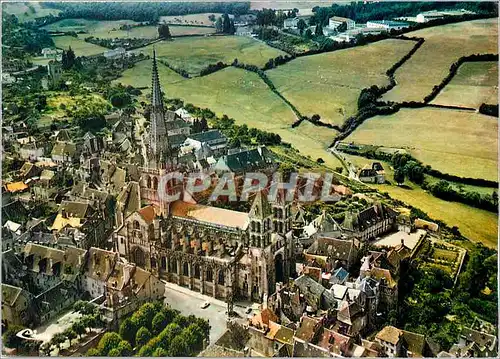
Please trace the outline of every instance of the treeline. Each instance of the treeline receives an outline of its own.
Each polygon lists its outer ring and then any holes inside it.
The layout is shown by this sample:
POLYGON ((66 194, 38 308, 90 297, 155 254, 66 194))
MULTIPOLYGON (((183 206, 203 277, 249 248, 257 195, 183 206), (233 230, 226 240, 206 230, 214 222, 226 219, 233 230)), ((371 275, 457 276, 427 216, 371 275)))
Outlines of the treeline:
POLYGON ((80 2, 67 3, 59 2, 50 2, 43 5, 47 7, 61 10, 59 18, 81 18, 101 20, 114 20, 129 19, 140 22, 147 21, 157 22, 161 16, 176 16, 201 13, 227 13, 237 15, 246 14, 250 9, 250 2, 184 2, 80 2))
POLYGON ((49 33, 45 30, 40 29, 35 25, 31 23, 20 23, 18 19, 15 15, 9 15, 4 12, 2 15, 2 45, 3 49, 2 53, 4 57, 8 52, 4 51, 10 48, 15 48, 23 51, 29 54, 36 55, 40 53, 43 48, 54 46, 54 43, 49 33))
POLYGON ((170 69, 185 78, 189 78, 191 77, 187 71, 181 68, 178 68, 173 66, 167 62, 163 60, 157 60, 157 61, 170 69))
POLYGON ((486 115, 497 117, 499 116, 499 106, 497 103, 496 105, 483 103, 479 108, 479 112, 486 115))
POLYGON ((346 17, 360 23, 364 23, 370 20, 380 20, 389 19, 406 16, 416 16, 418 13, 433 10, 465 9, 476 13, 485 14, 498 15, 498 8, 494 2, 352 2, 349 4, 343 5, 334 4, 329 7, 317 7, 313 8, 313 15, 310 21, 311 25, 322 24, 327 26, 329 18, 335 16, 346 17))
POLYGON ((460 58, 450 66, 449 74, 443 79, 439 85, 434 86, 431 93, 424 98, 424 102, 428 103, 435 99, 435 98, 440 92, 453 78, 456 74, 460 66, 465 62, 473 62, 494 61, 498 62, 498 54, 475 54, 468 56, 464 56, 460 58))
POLYGON ((214 64, 210 64, 206 67, 201 70, 200 72, 200 76, 205 76, 215 72, 223 69, 227 67, 229 67, 229 65, 219 61, 218 63, 214 64))

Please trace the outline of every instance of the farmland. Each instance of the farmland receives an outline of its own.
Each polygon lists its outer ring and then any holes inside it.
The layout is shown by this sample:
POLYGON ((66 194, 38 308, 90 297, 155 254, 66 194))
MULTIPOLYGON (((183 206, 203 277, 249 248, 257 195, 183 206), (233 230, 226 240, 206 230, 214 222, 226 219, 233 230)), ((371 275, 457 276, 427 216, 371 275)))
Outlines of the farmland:
POLYGON ((16 2, 17 3, 11 2, 12 3, 2 2, 3 9, 2 10, 9 14, 12 14, 17 16, 20 22, 32 21, 36 18, 42 17, 50 15, 56 15, 61 11, 56 9, 45 8, 41 6, 40 2, 28 2, 30 3, 16 2))
POLYGON ((363 46, 305 57, 298 58, 266 73, 281 93, 298 108, 303 115, 311 116, 318 113, 324 122, 341 125, 346 119, 357 111, 357 102, 361 90, 372 85, 385 85, 389 82, 385 73, 392 65, 409 52, 414 45, 413 41, 392 40, 390 39, 363 46))
MULTIPOLYGON (((92 36, 98 38, 108 39, 109 38, 140 38, 153 39, 158 37, 158 27, 153 25, 139 26, 135 26, 128 30, 120 30, 121 25, 137 25, 137 22, 130 20, 102 21, 82 19, 64 19, 43 27, 49 31, 57 31, 66 32, 73 31, 77 32, 85 30, 86 34, 78 34, 78 37, 82 39, 92 36)), ((214 33, 216 29, 198 26, 180 26, 170 25, 170 31, 172 36, 187 35, 202 35, 214 33)))
POLYGON ((452 80, 440 93, 432 103, 435 104, 477 108, 483 103, 494 104, 498 103, 498 62, 470 62, 461 65, 456 75, 452 80))
MULTIPOLYGON (((174 67, 183 69, 192 75, 196 75, 206 66, 220 61, 230 63, 236 58, 243 63, 256 65, 260 67, 264 65, 269 59, 281 55, 285 55, 285 53, 270 47, 259 41, 247 37, 226 36, 222 37, 199 37, 175 39, 172 41, 163 41, 155 44, 157 55, 160 60, 164 60, 174 67)), ((151 54, 154 46, 150 45, 134 51, 140 53, 151 54)))
MULTIPOLYGON (((387 192, 392 198, 397 199, 422 210, 432 218, 441 220, 449 226, 457 226, 462 234, 473 241, 477 242, 481 242, 490 247, 496 247, 497 239, 497 214, 456 202, 450 202, 435 197, 418 186, 407 180, 404 186, 399 186, 392 184, 387 184, 369 185, 383 192, 387 192)), ((345 155, 351 162, 360 167, 373 161, 357 156, 345 155)), ((387 163, 382 162, 386 173, 386 179, 393 183, 393 172, 387 163)))
MULTIPOLYGON (((180 98, 186 102, 202 108, 210 108, 219 115, 225 114, 235 119, 237 124, 243 124, 263 130, 279 134, 285 142, 289 142, 305 156, 310 156, 313 161, 321 157, 326 164, 334 168, 340 166, 339 161, 330 153, 325 150, 332 142, 337 131, 321 127, 316 127, 308 122, 303 122, 298 128, 292 129, 291 125, 296 119, 294 114, 282 100, 270 90, 256 74, 231 67, 201 78, 185 79, 164 66, 159 65, 160 80, 168 98, 180 98)), ((139 62, 133 69, 126 70, 123 75, 118 81, 126 85, 132 85, 138 87, 147 87, 151 85, 150 81, 151 65, 149 61, 139 62)))
POLYGON ((70 36, 57 36, 53 38, 56 47, 61 49, 66 50, 71 46, 72 50, 74 51, 76 56, 89 56, 98 54, 110 50, 100 46, 85 42, 84 40, 70 36))
POLYGON ((407 36, 424 37, 425 41, 421 48, 400 68, 396 71, 395 75, 398 85, 382 97, 383 100, 399 102, 406 101, 420 101, 432 91, 433 86, 437 85, 448 74, 450 66, 461 57, 478 53, 498 53, 497 36, 498 38, 497 19, 489 19, 485 20, 478 20, 445 25, 437 28, 434 27, 408 33, 407 36))
POLYGON ((498 122, 495 118, 468 111, 464 111, 430 108, 422 109, 403 109, 391 116, 377 116, 364 122, 348 139, 357 143, 389 146, 407 149, 414 157, 440 171, 463 177, 482 178, 492 180, 497 180, 497 141, 498 122))

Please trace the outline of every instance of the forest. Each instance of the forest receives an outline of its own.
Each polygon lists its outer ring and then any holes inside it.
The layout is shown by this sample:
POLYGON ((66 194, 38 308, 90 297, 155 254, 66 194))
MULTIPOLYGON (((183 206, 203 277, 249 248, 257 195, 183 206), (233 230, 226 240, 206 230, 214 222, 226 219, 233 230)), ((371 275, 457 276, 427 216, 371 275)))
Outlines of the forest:
POLYGON ((160 16, 173 16, 200 13, 227 13, 236 15, 248 13, 250 6, 250 2, 239 2, 235 3, 227 2, 221 3, 205 2, 99 2, 86 2, 78 3, 72 2, 68 3, 64 2, 51 2, 49 3, 44 3, 44 6, 61 10, 59 18, 83 18, 101 20, 112 20, 129 19, 140 22, 143 21, 150 21, 154 22, 158 21, 160 16))

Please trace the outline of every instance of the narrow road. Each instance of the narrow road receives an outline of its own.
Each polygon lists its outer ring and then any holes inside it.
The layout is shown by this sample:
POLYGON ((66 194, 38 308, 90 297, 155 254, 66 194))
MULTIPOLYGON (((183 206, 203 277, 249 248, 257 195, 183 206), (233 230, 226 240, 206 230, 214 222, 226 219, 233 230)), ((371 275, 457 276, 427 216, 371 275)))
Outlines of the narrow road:
POLYGON ((330 152, 336 156, 341 162, 344 168, 347 169, 348 173, 348 178, 354 180, 358 182, 360 182, 360 181, 357 174, 356 167, 349 161, 347 159, 342 153, 337 150, 337 146, 339 142, 336 142, 334 146, 330 148, 329 147, 330 152))

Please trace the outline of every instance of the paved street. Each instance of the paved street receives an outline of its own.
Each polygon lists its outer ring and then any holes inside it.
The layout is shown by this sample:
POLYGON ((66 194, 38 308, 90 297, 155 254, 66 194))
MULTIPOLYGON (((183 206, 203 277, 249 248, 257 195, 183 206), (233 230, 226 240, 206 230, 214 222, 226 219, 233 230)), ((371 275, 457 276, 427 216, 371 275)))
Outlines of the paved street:
POLYGON ((225 311, 227 310, 227 306, 224 302, 196 293, 191 292, 187 289, 169 283, 166 285, 165 298, 165 303, 169 305, 173 308, 179 310, 182 314, 187 316, 191 314, 208 320, 211 327, 210 336, 210 343, 214 343, 224 332, 226 329, 226 318, 225 311), (209 307, 204 309, 200 307, 205 301, 209 301, 211 303, 209 307))

